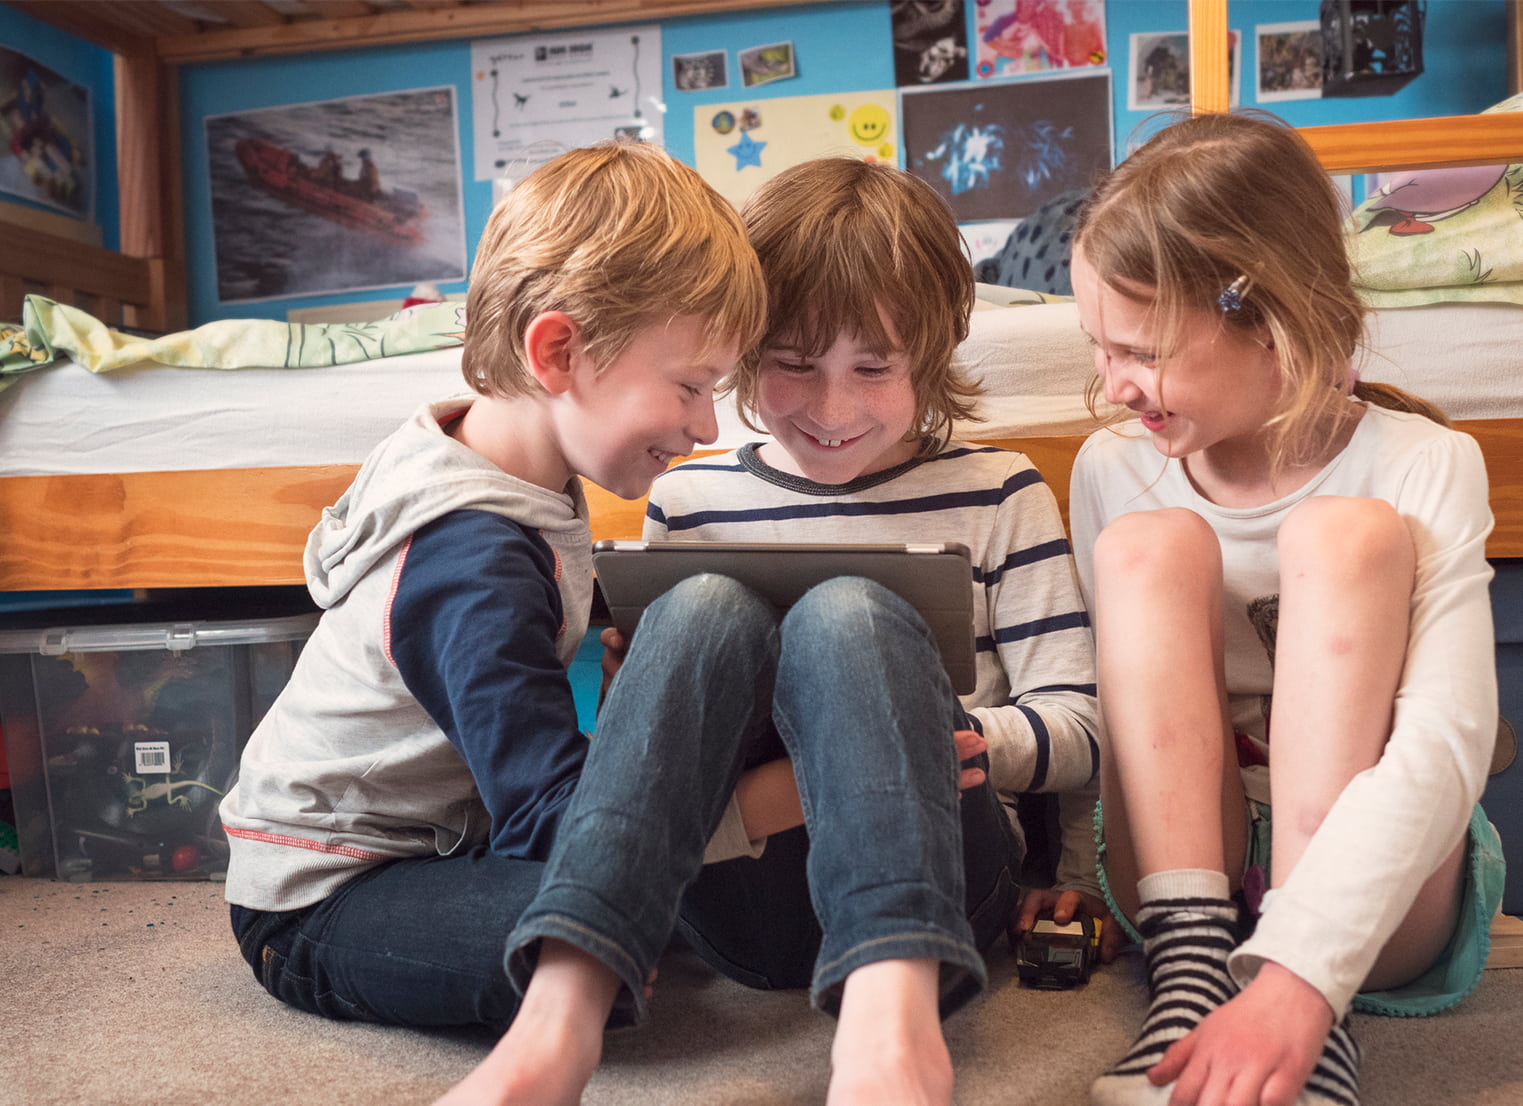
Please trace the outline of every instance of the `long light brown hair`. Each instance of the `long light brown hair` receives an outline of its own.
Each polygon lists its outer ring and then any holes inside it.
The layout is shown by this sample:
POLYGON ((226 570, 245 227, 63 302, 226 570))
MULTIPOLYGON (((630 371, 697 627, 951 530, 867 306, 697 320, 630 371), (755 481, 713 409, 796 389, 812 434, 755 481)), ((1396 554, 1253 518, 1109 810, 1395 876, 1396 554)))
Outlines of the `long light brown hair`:
MULTIPOLYGON (((1271 472, 1307 462, 1325 445, 1324 432, 1349 416, 1348 395, 1379 405, 1419 413, 1447 425, 1438 407, 1389 385, 1355 382, 1353 361, 1365 340, 1365 306, 1355 291, 1345 244, 1346 205, 1308 145, 1292 128, 1264 111, 1200 114, 1166 126, 1130 156, 1094 190, 1079 214, 1074 243, 1107 285, 1154 310, 1160 328, 1160 374, 1189 309, 1220 313, 1224 326, 1263 337, 1272 348, 1282 379, 1279 408, 1269 420, 1271 472), (1218 298, 1241 279, 1239 308, 1225 309, 1218 298)), ((1098 380, 1091 379, 1090 396, 1098 395, 1098 380)))

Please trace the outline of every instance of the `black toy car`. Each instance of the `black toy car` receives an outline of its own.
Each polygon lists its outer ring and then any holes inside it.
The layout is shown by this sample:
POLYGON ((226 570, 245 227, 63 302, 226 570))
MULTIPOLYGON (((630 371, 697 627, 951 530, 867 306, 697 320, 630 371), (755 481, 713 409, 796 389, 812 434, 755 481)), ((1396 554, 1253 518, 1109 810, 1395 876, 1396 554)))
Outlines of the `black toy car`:
POLYGON ((1051 990, 1069 989, 1086 983, 1098 952, 1100 924, 1086 912, 1076 912, 1068 924, 1059 925, 1049 915, 1041 916, 1029 932, 1011 934, 1021 984, 1028 987, 1051 990))

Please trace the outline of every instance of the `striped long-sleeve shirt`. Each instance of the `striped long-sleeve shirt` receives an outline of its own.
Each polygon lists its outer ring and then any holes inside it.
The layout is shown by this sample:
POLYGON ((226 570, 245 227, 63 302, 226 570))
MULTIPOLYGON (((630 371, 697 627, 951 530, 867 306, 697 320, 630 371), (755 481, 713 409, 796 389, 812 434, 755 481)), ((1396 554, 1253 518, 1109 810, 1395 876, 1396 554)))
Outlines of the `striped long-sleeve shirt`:
POLYGON ((655 481, 644 527, 646 539, 821 542, 959 542, 972 550, 977 687, 961 701, 972 722, 988 740, 992 783, 1009 807, 1021 791, 1068 792, 1059 885, 1093 890, 1094 846, 1086 826, 1098 764, 1093 641, 1055 496, 1024 454, 953 441, 930 459, 917 460, 840 485, 823 485, 777 470, 759 459, 756 445, 679 465, 655 481))

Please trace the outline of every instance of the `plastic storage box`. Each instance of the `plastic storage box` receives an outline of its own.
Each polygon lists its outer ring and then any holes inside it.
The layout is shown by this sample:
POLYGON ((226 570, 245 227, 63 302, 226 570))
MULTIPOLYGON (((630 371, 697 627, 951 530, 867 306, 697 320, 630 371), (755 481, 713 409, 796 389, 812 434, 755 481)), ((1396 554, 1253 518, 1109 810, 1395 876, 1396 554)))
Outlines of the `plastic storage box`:
POLYGON ((75 880, 136 879, 216 879, 225 874, 227 850, 217 806, 235 779, 240 753, 252 730, 285 685, 301 647, 317 623, 317 615, 304 613, 244 621, 185 621, 0 631, 0 722, 7 748, 23 873, 75 880))

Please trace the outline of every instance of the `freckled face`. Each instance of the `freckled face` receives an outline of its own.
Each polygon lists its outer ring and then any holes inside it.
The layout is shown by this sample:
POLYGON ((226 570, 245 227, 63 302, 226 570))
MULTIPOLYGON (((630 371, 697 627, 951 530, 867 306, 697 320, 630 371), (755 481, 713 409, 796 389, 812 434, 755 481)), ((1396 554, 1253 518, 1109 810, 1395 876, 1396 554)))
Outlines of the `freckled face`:
POLYGON ((761 449, 761 458, 774 467, 822 484, 844 484, 859 477, 888 469, 912 458, 919 449, 919 437, 910 437, 917 409, 908 356, 899 349, 882 356, 868 349, 858 336, 840 333, 830 348, 817 357, 783 344, 767 348, 761 355, 757 392, 757 415, 776 440, 761 449))
POLYGON ((1135 300, 1102 281, 1080 249, 1073 251, 1071 274, 1081 325, 1093 345, 1096 369, 1107 402, 1127 407, 1136 414, 1161 454, 1178 458, 1207 449, 1263 446, 1265 424, 1275 411, 1280 379, 1272 351, 1254 336, 1225 328, 1218 313, 1203 308, 1188 312, 1174 351, 1161 363, 1159 325, 1147 300, 1135 300))

